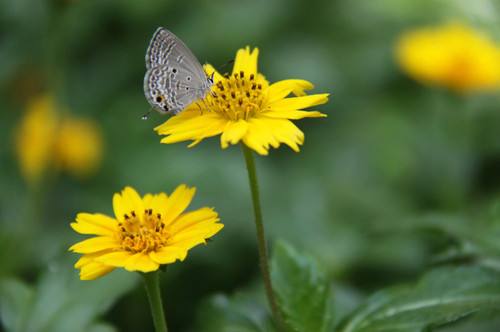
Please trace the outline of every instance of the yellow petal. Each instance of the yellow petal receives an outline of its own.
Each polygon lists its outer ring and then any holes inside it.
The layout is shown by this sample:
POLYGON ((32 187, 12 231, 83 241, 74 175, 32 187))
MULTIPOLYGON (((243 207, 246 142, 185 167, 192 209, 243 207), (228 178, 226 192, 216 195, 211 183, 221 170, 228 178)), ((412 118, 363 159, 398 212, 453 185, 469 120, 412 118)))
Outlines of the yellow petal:
POLYGON ((212 65, 208 64, 204 64, 203 67, 205 72, 208 77, 211 77, 213 73, 213 82, 216 83, 224 79, 223 77, 212 65))
POLYGON ((313 84, 305 80, 295 79, 287 79, 289 80, 284 80, 274 83, 266 90, 267 96, 267 104, 271 104, 286 97, 291 93, 293 93, 297 96, 301 96, 305 95, 304 90, 309 90, 313 88, 313 84))
POLYGON ((196 131, 186 132, 170 134, 159 141, 164 144, 171 144, 189 140, 194 141, 187 146, 189 147, 193 147, 200 143, 204 139, 210 137, 215 136, 219 134, 223 131, 223 126, 225 122, 218 125, 213 125, 204 129, 200 129, 196 131))
POLYGON ((128 271, 132 271, 149 272, 157 270, 159 268, 159 264, 154 261, 150 258, 148 254, 142 253, 138 253, 129 257, 124 268, 128 271))
POLYGON ((95 258, 101 254, 86 254, 81 257, 75 264, 75 268, 80 269, 80 278, 83 280, 88 280, 95 279, 108 273, 112 271, 115 268, 100 263, 95 261, 95 258))
MULTIPOLYGON (((175 244, 176 247, 182 248, 187 251, 200 244, 205 244, 207 243, 205 238, 197 236, 193 237, 182 240, 177 241, 175 244)), ((183 260, 182 258, 181 261, 183 260)))
POLYGON ((169 264, 174 262, 177 260, 184 260, 187 254, 186 250, 180 247, 168 246, 161 249, 155 252, 150 252, 149 256, 152 260, 159 264, 169 264))
POLYGON ((264 92, 269 86, 269 83, 265 77, 262 73, 258 73, 257 76, 256 81, 258 84, 262 84, 262 88, 264 92))
POLYGON ((146 208, 149 206, 154 196, 154 195, 150 193, 146 193, 148 194, 145 194, 142 198, 145 209, 146 208))
POLYGON ((260 117, 249 120, 249 128, 247 133, 243 140, 246 145, 262 155, 267 155, 268 151, 271 146, 275 148, 279 147, 280 143, 284 143, 297 152, 299 151, 299 145, 303 144, 304 140, 304 135, 301 130, 294 125, 291 121, 284 119, 277 119, 260 117))
POLYGON ((189 108, 176 115, 169 118, 163 123, 155 127, 154 130, 159 134, 166 134, 170 133, 171 128, 184 123, 190 119, 197 118, 202 115, 207 113, 201 112, 190 106, 189 108))
POLYGON ((204 240, 211 237, 220 231, 225 225, 218 223, 211 223, 200 227, 186 230, 174 235, 169 239, 169 243, 175 246, 179 246, 178 243, 184 240, 191 239, 202 239, 204 240))
POLYGON ((83 254, 94 253, 98 252, 103 250, 116 248, 120 246, 120 243, 116 239, 106 236, 99 236, 82 241, 76 244, 69 248, 69 250, 74 252, 83 254))
POLYGON ((246 48, 238 50, 235 58, 235 62, 233 68, 233 74, 238 73, 238 74, 242 71, 247 75, 257 75, 257 64, 259 51, 258 48, 254 48, 251 52, 248 45, 246 48))
POLYGON ((98 254, 86 254, 80 257, 79 259, 74 265, 75 268, 78 269, 87 264, 92 262, 94 259, 100 255, 100 253, 96 253, 98 254))
POLYGON ((113 196, 113 207, 116 218, 120 221, 124 221, 124 215, 126 214, 130 216, 134 211, 138 219, 142 221, 144 209, 143 201, 139 195, 134 189, 130 187, 126 187, 119 195, 118 193, 113 196))
POLYGON ((94 260, 103 264, 104 264, 115 267, 124 267, 129 258, 133 255, 129 252, 121 250, 117 250, 119 251, 113 251, 106 254, 100 255, 98 257, 94 258, 94 260))
POLYGON ((155 213, 159 213, 163 215, 165 215, 166 211, 166 207, 168 203, 168 196, 164 193, 160 193, 153 195, 149 194, 144 196, 144 208, 147 209, 152 209, 155 213))
POLYGON ((76 222, 71 223, 71 227, 77 232, 81 234, 87 234, 104 235, 113 236, 115 233, 117 228, 117 224, 116 220, 106 215, 100 214, 79 213, 76 218, 76 222))
POLYGON ((241 120, 237 121, 229 121, 226 126, 221 136, 221 144, 222 148, 227 148, 231 144, 237 144, 247 132, 248 124, 245 120, 241 120))
POLYGON ((327 115, 317 111, 309 111, 293 110, 289 110, 285 109, 277 110, 272 109, 262 113, 263 116, 272 118, 287 119, 296 120, 306 118, 312 118, 327 117, 327 115))
POLYGON ((282 99, 270 104, 269 103, 269 107, 274 110, 298 110, 318 105, 326 103, 328 99, 329 94, 315 94, 312 95, 282 99))
POLYGON ((210 218, 212 219, 208 219, 196 222, 186 225, 175 232, 172 232, 172 237, 175 236, 185 233, 190 232, 207 229, 208 228, 215 224, 218 224, 219 219, 217 218, 210 218))
POLYGON ((165 209, 166 213, 163 219, 166 225, 170 223, 175 219, 189 206, 196 191, 196 188, 189 188, 185 185, 181 183, 170 196, 166 205, 165 204, 165 209))
POLYGON ((243 140, 246 145, 254 150, 258 153, 262 155, 267 155, 271 145, 275 148, 279 147, 280 143, 274 136, 272 132, 273 128, 272 126, 268 126, 266 121, 262 118, 257 119, 249 119, 249 128, 243 140))
POLYGON ((193 147, 199 144, 203 139, 203 138, 195 140, 187 146, 189 147, 187 148, 189 148, 193 147))
POLYGON ((113 271, 115 267, 105 265, 97 262, 93 261, 81 267, 80 272, 80 279, 83 280, 93 280, 103 276, 113 271))
POLYGON ((155 128, 159 135, 168 135, 162 139, 161 143, 169 144, 187 140, 200 141, 205 138, 220 134, 226 126, 227 120, 216 112, 206 112, 200 115, 200 112, 192 111, 184 111, 168 120, 163 124, 155 128))
POLYGON ((175 133, 181 131, 194 131, 199 129, 208 122, 213 122, 219 120, 220 116, 213 112, 201 112, 198 110, 192 109, 190 110, 186 110, 176 115, 171 117, 166 121, 162 124, 154 128, 157 133, 161 135, 165 135, 175 133))
POLYGON ((168 226, 168 232, 171 234, 175 234, 183 230, 204 221, 218 221, 218 214, 211 208, 204 207, 200 209, 183 214, 172 223, 168 226))
POLYGON ((200 241, 197 243, 204 243, 206 239, 210 238, 221 230, 225 225, 212 220, 210 221, 206 221, 200 222, 187 228, 180 231, 174 235, 173 234, 169 240, 169 244, 173 245, 177 247, 182 247, 187 250, 191 248, 186 248, 182 246, 183 241, 188 240, 194 240, 198 239, 200 241))

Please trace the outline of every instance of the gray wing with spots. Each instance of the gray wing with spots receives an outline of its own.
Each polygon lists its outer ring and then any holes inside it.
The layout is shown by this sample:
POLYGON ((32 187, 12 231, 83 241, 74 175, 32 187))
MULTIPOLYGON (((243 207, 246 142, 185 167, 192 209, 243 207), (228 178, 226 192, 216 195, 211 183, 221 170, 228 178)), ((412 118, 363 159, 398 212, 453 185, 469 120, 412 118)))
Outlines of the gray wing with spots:
POLYGON ((144 81, 144 89, 147 100, 153 108, 162 113, 178 113, 190 104, 199 99, 204 98, 207 91, 203 83, 194 79, 191 73, 182 68, 175 68, 165 65, 161 65, 147 71, 144 81))
POLYGON ((205 80, 206 78, 203 68, 197 59, 188 47, 177 37, 167 29, 160 27, 156 31, 152 38, 146 53, 146 68, 149 69, 162 65, 185 68, 199 79, 205 80))
POLYGON ((158 28, 153 37, 146 53, 146 64, 147 70, 144 81, 144 92, 149 103, 157 110, 163 113, 171 112, 177 113, 197 99, 203 98, 207 93, 212 85, 212 79, 207 77, 201 65, 193 54, 182 41, 165 28, 158 28))

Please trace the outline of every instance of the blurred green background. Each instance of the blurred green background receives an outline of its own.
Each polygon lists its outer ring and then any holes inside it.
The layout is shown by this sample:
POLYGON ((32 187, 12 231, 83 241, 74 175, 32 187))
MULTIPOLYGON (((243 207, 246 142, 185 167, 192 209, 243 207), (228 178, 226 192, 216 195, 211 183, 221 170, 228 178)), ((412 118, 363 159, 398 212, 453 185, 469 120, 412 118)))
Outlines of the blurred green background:
MULTIPOLYGON (((12 326, 12 320, 30 320, 31 331, 75 331, 128 331, 153 330, 145 292, 136 277, 117 271, 97 282, 81 282, 72 265, 78 258, 66 249, 81 238, 68 227, 78 211, 112 213, 112 195, 129 184, 142 193, 169 191, 182 182, 199 188, 192 207, 215 206, 226 228, 206 247, 193 249, 185 262, 169 266, 162 285, 167 316, 172 331, 204 331, 214 294, 223 293, 229 296, 242 290, 261 296, 259 271, 249 191, 242 153, 237 146, 221 151, 216 137, 188 150, 185 143, 162 145, 152 129, 167 119, 155 113, 145 122, 140 117, 150 109, 143 95, 144 55, 150 38, 159 25, 176 33, 202 61, 220 67, 233 58, 237 49, 247 45, 260 47, 259 69, 271 82, 288 78, 303 78, 315 83, 315 92, 331 92, 330 103, 317 108, 329 116, 325 119, 302 120, 298 125, 306 133, 306 143, 298 155, 284 146, 257 160, 266 226, 270 240, 281 238, 317 258, 333 283, 339 312, 347 313, 374 289, 413 279, 434 263, 434 256, 452 240, 422 226, 434 223, 479 228, 500 195, 500 99, 498 93, 457 96, 443 89, 421 86, 402 73, 394 59, 394 43, 401 32, 418 26, 456 21, 466 22, 500 41, 500 2, 492 0, 417 0, 323 1, 275 0, 271 1, 63 0, 1 0, 0 5, 0 249, 0 316, 4 330, 12 326), (28 184, 21 174, 15 148, 15 134, 29 101, 41 94, 50 95, 71 114, 93 120, 103 133, 103 157, 98 169, 88 177, 75 177, 65 172, 49 172, 37 186, 28 184)), ((493 326, 473 325, 468 331, 495 331, 493 326)))

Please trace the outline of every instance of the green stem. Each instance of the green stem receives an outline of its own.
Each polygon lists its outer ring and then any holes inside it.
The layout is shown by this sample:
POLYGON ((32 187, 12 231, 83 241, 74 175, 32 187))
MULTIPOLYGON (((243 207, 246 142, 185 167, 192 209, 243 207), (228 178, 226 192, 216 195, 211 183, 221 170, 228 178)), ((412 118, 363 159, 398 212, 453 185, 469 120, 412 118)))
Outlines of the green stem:
POLYGON ((154 272, 146 273, 142 273, 144 280, 152 315, 156 332, 166 332, 168 331, 165 318, 164 313, 162 302, 160 294, 159 279, 159 270, 154 272))
POLYGON ((279 330, 283 330, 283 320, 277 304, 276 298, 275 298, 272 286, 268 262, 267 245, 263 223, 256 170, 253 153, 246 145, 241 144, 246 164, 251 192, 254 212, 258 246, 260 268, 263 279, 267 297, 274 319, 279 330))

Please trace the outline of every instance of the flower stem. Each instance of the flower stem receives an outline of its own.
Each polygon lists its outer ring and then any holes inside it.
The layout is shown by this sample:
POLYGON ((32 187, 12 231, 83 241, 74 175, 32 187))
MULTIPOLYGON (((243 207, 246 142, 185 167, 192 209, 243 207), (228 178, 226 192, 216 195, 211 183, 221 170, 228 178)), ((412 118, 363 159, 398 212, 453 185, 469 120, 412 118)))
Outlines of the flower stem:
POLYGON ((279 330, 283 330, 283 320, 276 301, 273 290, 272 285, 269 268, 267 248, 260 201, 256 170, 253 153, 246 145, 241 144, 246 164, 251 192, 255 219, 255 223, 257 235, 259 258, 260 267, 267 297, 276 325, 279 330))
POLYGON ((149 302, 156 332, 166 332, 168 331, 165 318, 164 313, 162 302, 160 294, 159 277, 159 271, 155 271, 148 273, 142 273, 144 280, 149 302))

